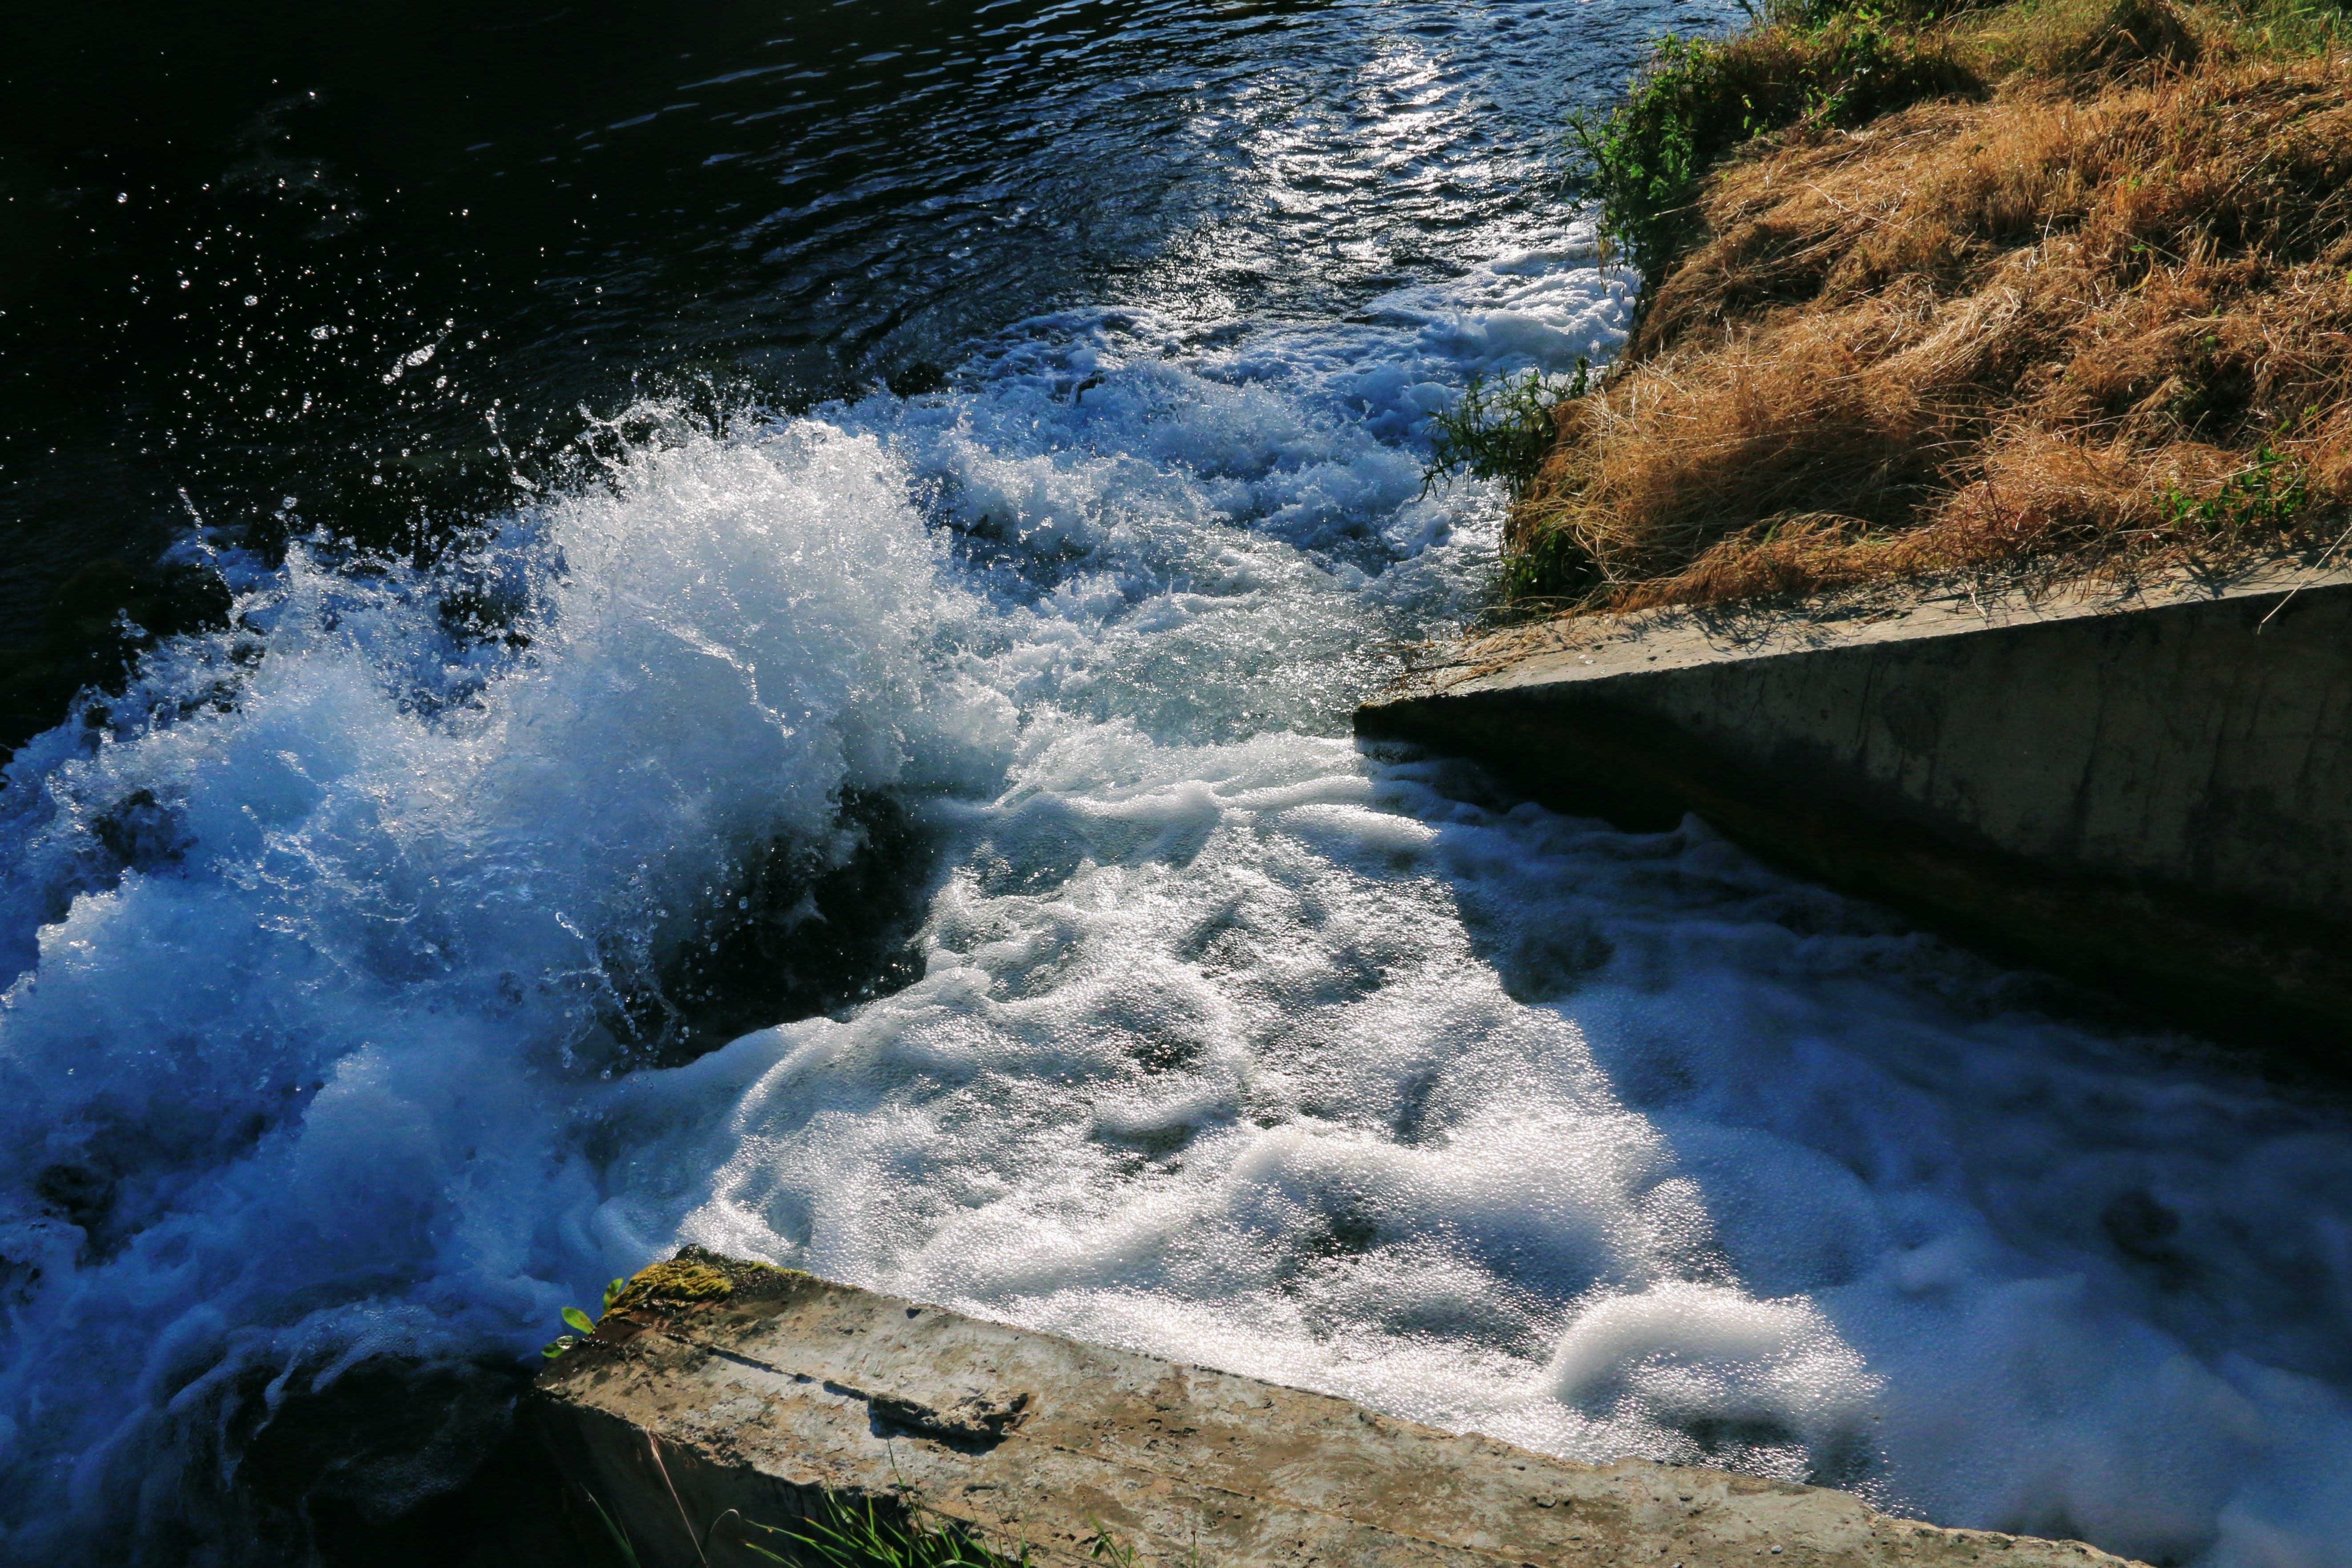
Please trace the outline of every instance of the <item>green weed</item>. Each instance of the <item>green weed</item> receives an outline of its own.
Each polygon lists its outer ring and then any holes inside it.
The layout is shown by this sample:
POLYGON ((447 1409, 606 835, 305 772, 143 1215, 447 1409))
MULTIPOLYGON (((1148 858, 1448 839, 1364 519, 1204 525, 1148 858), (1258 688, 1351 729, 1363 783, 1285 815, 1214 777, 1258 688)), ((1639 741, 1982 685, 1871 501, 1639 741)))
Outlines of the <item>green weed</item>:
POLYGON ((583 1487, 582 1490, 602 1523, 616 1552, 623 1568, 640 1568, 640 1562, 635 1551, 633 1542, 624 1528, 612 1517, 593 1493, 583 1487))
MULTIPOLYGON (((541 1348, 541 1354, 548 1361, 552 1362, 574 1348, 595 1331, 595 1323, 583 1310, 568 1305, 562 1310, 562 1319, 574 1332, 562 1334, 541 1348)), ((604 1288, 603 1308, 608 1311, 627 1283, 626 1279, 614 1279, 604 1288)))
MULTIPOLYGON (((1031 1558, 1026 1546, 1013 1557, 994 1552, 951 1521, 931 1522, 919 1503, 904 1507, 878 1504, 870 1496, 856 1500, 830 1493, 816 1514, 789 1526, 776 1526, 748 1520, 730 1508, 695 1535, 696 1562, 708 1564, 713 1538, 730 1519, 740 1525, 740 1545, 759 1559, 799 1568, 1025 1568, 1031 1558)), ((627 1531, 593 1492, 581 1489, 605 1533, 619 1568, 640 1568, 641 1560, 627 1531)), ((1113 1562, 1132 1564, 1134 1554, 1130 1548, 1113 1562)), ((1097 1531, 1097 1546, 1108 1538, 1097 1531)))
MULTIPOLYGON (((1110 1564, 1112 1568, 1139 1568, 1139 1550, 1133 1542, 1120 1541, 1097 1519, 1089 1514, 1087 1521, 1095 1532, 1087 1549, 1087 1555, 1090 1559, 1110 1564)), ((1200 1568, 1199 1544, 1194 1541, 1189 1546, 1183 1561, 1184 1568, 1200 1568)))
POLYGON ((919 1503, 903 1509, 879 1507, 870 1496, 855 1501, 832 1496, 822 1511, 789 1529, 747 1521, 748 1526, 793 1549, 794 1555, 785 1556, 747 1539, 745 1547, 764 1560, 789 1564, 818 1563, 828 1568, 1019 1568, 1030 1561, 1026 1546, 1012 1558, 992 1551, 951 1521, 930 1522, 919 1503))
POLYGON ((1432 416, 1432 458, 1424 470, 1424 492, 1439 480, 1466 473, 1476 479, 1505 480, 1515 499, 1526 494, 1556 439, 1556 410, 1563 404, 1585 395, 1590 385, 1590 361, 1580 356, 1572 378, 1564 384, 1552 384, 1539 372, 1530 370, 1523 379, 1473 377, 1454 408, 1432 416))
POLYGON ((2159 497, 2159 508, 2167 522, 2177 528, 2195 527, 2210 535, 2237 535, 2257 531, 2284 531, 2303 513, 2309 500, 2307 476, 2303 466, 2264 444, 2248 468, 2230 477, 2213 494, 2200 499, 2171 486, 2159 497))
MULTIPOLYGON (((1033 1557, 1026 1544, 1012 1556, 989 1547, 961 1524, 935 1514, 908 1487, 895 1502, 827 1493, 817 1512, 785 1527, 748 1520, 731 1508, 695 1534, 696 1561, 708 1565, 712 1540, 730 1518, 740 1526, 740 1545, 758 1558, 794 1568, 1028 1568, 1033 1557)), ((1090 1517, 1094 1532, 1086 1555, 1112 1568, 1139 1568, 1139 1549, 1090 1517)), ((640 1559, 626 1531, 592 1491, 581 1489, 602 1525, 620 1568, 639 1568, 640 1559)), ((1181 1560, 1186 1568, 1201 1568, 1197 1542, 1181 1560)))
POLYGON ((1921 98, 1948 92, 1980 90, 1981 84, 1919 25, 1933 16, 1843 0, 1790 0, 1756 27, 1727 38, 1664 37, 1620 104, 1604 113, 1572 112, 1567 129, 1580 193, 1594 203, 1602 237, 1613 251, 1641 273, 1645 297, 1704 232, 1696 207, 1704 177, 1727 153, 1757 136, 1802 124, 1824 129, 1855 123, 1921 98))

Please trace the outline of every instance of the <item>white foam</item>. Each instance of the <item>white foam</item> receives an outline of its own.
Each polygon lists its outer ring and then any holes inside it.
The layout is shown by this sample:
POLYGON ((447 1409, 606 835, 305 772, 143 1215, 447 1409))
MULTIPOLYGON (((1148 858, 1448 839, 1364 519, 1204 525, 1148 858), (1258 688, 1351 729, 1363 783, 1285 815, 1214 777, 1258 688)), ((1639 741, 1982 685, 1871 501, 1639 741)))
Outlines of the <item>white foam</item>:
POLYGON ((0 931, 22 972, 0 1005, 0 1116, 12 1275, 0 1392, 0 1516, 12 1558, 69 1557, 190 1506, 239 1389, 278 1399, 367 1355, 526 1355, 602 1283, 689 1239, 1051 1328, 1349 1394, 1391 1411, 1593 1459, 1633 1451, 1832 1481, 1948 1521, 2087 1535, 2117 1551, 2220 1566, 2345 1561, 2352 1155, 2342 1108, 2005 1008, 2001 976, 1842 901, 1766 873, 1696 826, 1648 837, 1492 805, 1437 765, 1368 757, 1341 735, 1389 641, 1423 636, 1471 605, 1493 563, 1496 498, 1466 488, 1425 497, 1403 431, 1475 369, 1562 365, 1614 342, 1617 283, 1569 243, 1535 247, 1338 328, 1276 322, 1207 337, 1132 311, 1047 317, 977 353, 958 393, 836 408, 724 439, 662 427, 603 479, 521 511, 461 574, 516 597, 528 646, 455 641, 434 610, 443 581, 340 572, 302 552, 241 605, 257 630, 175 644, 99 731, 46 736, 11 769, 0 931), (835 856, 843 791, 896 789, 946 847, 916 983, 850 1012, 754 1033, 685 1068, 630 1073, 599 1019, 691 933, 758 844, 780 835, 835 856))

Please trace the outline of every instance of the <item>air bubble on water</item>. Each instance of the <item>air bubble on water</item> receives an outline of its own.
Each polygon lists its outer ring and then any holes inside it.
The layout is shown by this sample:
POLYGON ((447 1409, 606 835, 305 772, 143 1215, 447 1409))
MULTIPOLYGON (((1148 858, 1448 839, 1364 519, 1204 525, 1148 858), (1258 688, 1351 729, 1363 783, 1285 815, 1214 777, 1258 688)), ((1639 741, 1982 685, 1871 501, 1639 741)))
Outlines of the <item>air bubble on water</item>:
MULTIPOLYGON (((1592 1461, 1633 1452, 1840 1484, 1949 1522, 2085 1532, 2123 1552, 2219 1567, 2328 1560, 2352 1506, 2347 1235, 2352 1172, 2338 1110, 2031 1015, 1976 962, 1754 863, 1697 823, 1640 836, 1510 803, 1444 760, 1358 746, 1348 715, 1396 669, 1381 647, 1444 635, 1492 583, 1504 497, 1472 484, 1423 493, 1422 431, 1471 374, 1567 369, 1622 344, 1631 288, 1577 232, 1519 236, 1453 279, 1396 289, 1345 321, 1233 321, 1213 338, 1143 310, 1056 311, 978 345, 937 395, 832 405, 714 434, 655 404, 593 483, 533 485, 450 576, 294 543, 281 571, 245 568, 233 627, 158 646, 125 697, 19 749, 0 797, 0 938, 17 977, 0 1013, 0 1254, 40 1269, 0 1355, 0 1518, 13 1552, 117 1537, 144 1496, 194 1495, 224 1465, 231 1390, 280 1390, 372 1355, 455 1367, 531 1355, 563 1306, 689 1239, 1053 1331, 1238 1370, 1592 1461), (744 1036, 683 1067, 633 1067, 623 1018, 681 959, 734 938, 751 864, 857 873, 873 833, 884 800, 930 846, 905 964, 872 1000, 744 1036), (39 1173, 61 1166, 107 1184, 103 1215, 45 1210, 39 1173), (478 637, 443 606, 497 605, 513 637, 478 637)), ((814 907, 773 911, 781 941, 808 931, 814 907)))

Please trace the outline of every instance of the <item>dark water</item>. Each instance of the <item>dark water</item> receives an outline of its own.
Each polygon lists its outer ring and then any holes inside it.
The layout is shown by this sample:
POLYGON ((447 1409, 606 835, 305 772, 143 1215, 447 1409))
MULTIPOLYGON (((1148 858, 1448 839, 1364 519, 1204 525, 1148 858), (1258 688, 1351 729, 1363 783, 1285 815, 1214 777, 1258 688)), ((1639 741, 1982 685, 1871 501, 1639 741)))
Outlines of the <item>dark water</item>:
POLYGON ((672 13, 533 4, 341 8, 131 5, 97 18, 68 6, 21 7, 7 24, 5 99, 0 112, 0 546, 10 561, 0 620, 22 624, 60 578, 96 553, 143 560, 191 521, 265 536, 322 526, 383 545, 434 537, 509 500, 497 435, 517 453, 576 432, 580 405, 604 410, 646 387, 706 383, 718 401, 807 399, 954 361, 975 335, 1068 302, 1145 299, 1176 316, 1222 321, 1267 308, 1340 315, 1382 289, 1457 268, 1450 239, 1504 213, 1551 211, 1551 142, 1565 108, 1610 89, 1680 7, 1640 5, 716 4, 672 13), (1402 156, 1375 169, 1325 167, 1324 145, 1391 121, 1402 156), (1436 79, 1383 81, 1364 72, 1395 34, 1424 43, 1436 79), (1428 126, 1397 111, 1434 89, 1449 100, 1428 126))

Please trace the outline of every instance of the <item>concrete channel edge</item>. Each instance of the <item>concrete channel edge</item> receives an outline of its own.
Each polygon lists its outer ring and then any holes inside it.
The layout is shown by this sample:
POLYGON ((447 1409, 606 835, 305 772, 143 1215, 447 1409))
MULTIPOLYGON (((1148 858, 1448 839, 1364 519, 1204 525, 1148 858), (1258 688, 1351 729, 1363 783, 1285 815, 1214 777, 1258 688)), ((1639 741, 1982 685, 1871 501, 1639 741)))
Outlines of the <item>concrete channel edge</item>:
POLYGON ((2272 571, 2226 584, 2179 582, 2123 599, 2093 592, 1985 602, 1958 595, 1854 610, 1654 614, 1486 639, 1358 710, 1357 732, 1478 759, 1514 788, 1557 809, 1638 829, 1669 827, 1687 812, 1795 873, 1892 905, 1975 946, 2081 980, 2198 1028, 2283 1044, 2340 1068, 2352 1026, 2352 577, 2341 572, 2272 571))
POLYGON ((1482 1568, 1654 1563, 1660 1568, 1835 1568, 2000 1563, 2011 1568, 2104 1568, 2125 1562, 2087 1546, 1894 1520, 1845 1492, 1630 1458, 1596 1468, 1379 1415, 1348 1401, 1029 1331, 692 1247, 640 1275, 585 1342, 542 1374, 520 1412, 524 1429, 626 1530, 644 1568, 764 1563, 751 1547, 838 1498, 906 1505, 1038 1564, 1095 1563, 1102 1542, 1136 1563, 1223 1568, 1482 1568))

